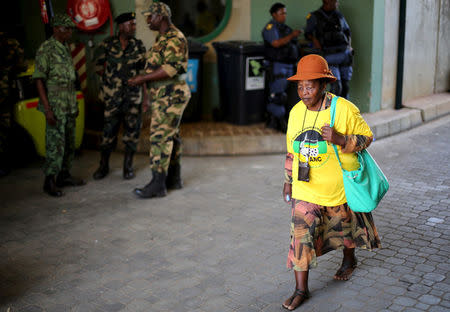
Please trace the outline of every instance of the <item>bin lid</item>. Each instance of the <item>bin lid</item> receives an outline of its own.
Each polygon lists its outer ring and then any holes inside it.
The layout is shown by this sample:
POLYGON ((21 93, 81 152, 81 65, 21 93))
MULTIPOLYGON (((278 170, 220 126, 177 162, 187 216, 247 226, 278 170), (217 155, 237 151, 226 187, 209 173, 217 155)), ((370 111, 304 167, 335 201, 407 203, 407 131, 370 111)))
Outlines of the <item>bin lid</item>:
POLYGON ((188 37, 187 40, 188 40, 189 54, 193 53, 198 54, 204 54, 208 49, 208 47, 202 43, 192 38, 188 37))
POLYGON ((231 40, 229 41, 221 41, 213 42, 212 44, 216 51, 221 50, 232 52, 245 54, 250 53, 259 53, 264 54, 264 47, 263 43, 259 42, 252 41, 238 40, 231 40))

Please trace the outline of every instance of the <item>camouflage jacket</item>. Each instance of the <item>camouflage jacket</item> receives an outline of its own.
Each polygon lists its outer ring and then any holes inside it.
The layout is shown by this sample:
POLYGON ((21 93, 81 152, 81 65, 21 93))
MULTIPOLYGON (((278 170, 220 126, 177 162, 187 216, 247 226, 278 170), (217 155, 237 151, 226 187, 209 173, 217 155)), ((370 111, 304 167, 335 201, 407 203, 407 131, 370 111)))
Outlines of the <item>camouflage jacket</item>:
POLYGON ((169 84, 185 84, 185 81, 181 75, 185 74, 187 71, 188 55, 188 43, 183 33, 172 24, 167 33, 158 35, 154 44, 147 53, 146 67, 145 68, 146 73, 150 73, 160 67, 168 74, 170 78, 163 80, 150 83, 150 95, 152 99, 163 96, 159 91, 166 90, 165 86, 169 84))
POLYGON ((4 104, 11 102, 10 92, 13 87, 12 81, 16 76, 19 73, 25 69, 24 52, 17 40, 12 38, 8 38, 4 32, 0 32, 0 111, 7 109, 4 104))
POLYGON ((104 100, 117 94, 117 92, 127 92, 140 93, 141 89, 140 87, 129 87, 127 84, 127 80, 137 75, 144 69, 145 61, 145 48, 141 40, 134 38, 130 38, 127 47, 123 51, 120 41, 119 36, 115 36, 105 39, 96 50, 95 55, 96 62, 95 69, 97 72, 105 70, 101 78, 102 82, 100 97, 100 99, 104 100))
MULTIPOLYGON (((75 114, 78 109, 76 98, 75 84, 76 76, 74 65, 68 45, 60 42, 52 36, 41 45, 36 53, 35 64, 35 70, 32 76, 34 80, 40 78, 45 81, 49 103, 53 111, 56 115, 67 114, 75 114)), ((40 100, 38 109, 44 113, 44 108, 40 100)))

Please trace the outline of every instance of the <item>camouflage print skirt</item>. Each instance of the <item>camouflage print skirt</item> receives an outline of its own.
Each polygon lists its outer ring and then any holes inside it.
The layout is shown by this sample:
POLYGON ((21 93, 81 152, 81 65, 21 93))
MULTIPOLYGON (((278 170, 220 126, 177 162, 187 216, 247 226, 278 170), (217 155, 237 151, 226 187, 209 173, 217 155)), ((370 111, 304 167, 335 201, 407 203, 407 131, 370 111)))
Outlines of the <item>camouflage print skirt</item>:
POLYGON ((333 207, 328 207, 293 199, 292 204, 291 239, 287 262, 287 267, 299 271, 306 271, 317 266, 317 257, 322 255, 332 250, 357 247, 370 250, 377 248, 381 248, 381 244, 371 213, 362 213, 354 212, 345 204, 333 207))

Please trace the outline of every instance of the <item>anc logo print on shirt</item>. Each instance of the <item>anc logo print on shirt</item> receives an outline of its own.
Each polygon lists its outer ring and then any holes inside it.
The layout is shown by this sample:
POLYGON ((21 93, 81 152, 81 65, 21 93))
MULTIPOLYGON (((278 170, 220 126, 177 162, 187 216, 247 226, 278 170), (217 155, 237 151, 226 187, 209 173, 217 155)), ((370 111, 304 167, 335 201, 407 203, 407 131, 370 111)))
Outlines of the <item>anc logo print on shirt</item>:
POLYGON ((293 142, 293 149, 295 153, 299 155, 301 161, 305 162, 309 154, 309 163, 310 167, 320 167, 326 163, 329 158, 327 142, 323 138, 318 128, 314 128, 309 127, 302 132, 297 135, 293 142))

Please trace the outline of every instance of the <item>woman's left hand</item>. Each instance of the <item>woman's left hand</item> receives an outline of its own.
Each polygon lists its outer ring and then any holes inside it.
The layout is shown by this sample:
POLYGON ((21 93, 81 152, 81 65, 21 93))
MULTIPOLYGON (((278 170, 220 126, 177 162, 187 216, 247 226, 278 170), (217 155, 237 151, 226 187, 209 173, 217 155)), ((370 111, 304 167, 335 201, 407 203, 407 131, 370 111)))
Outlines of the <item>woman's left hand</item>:
POLYGON ((284 183, 283 190, 283 198, 286 203, 290 203, 292 198, 292 185, 289 183, 284 183))
POLYGON ((128 80, 128 85, 131 86, 135 86, 143 84, 146 81, 143 79, 143 75, 138 75, 134 77, 133 77, 128 80))
POLYGON ((326 124, 321 128, 322 132, 322 137, 327 141, 337 145, 341 145, 341 146, 345 145, 345 137, 337 133, 334 129, 329 126, 329 124, 326 124))

